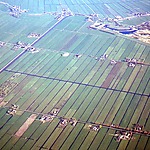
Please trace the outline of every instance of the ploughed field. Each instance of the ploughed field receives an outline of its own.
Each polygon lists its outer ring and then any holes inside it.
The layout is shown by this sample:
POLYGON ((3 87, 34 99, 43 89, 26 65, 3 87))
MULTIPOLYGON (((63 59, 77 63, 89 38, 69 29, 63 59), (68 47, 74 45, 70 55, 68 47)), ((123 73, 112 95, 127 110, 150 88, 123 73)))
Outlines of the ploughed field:
MULTIPOLYGON (((0 47, 0 144, 0 149, 6 150, 9 149, 17 150, 24 149, 40 150, 49 149, 56 150, 60 149, 65 150, 69 149, 74 150, 80 149, 84 150, 88 149, 93 150, 97 149, 102 150, 120 150, 124 149, 129 150, 148 150, 150 145, 150 135, 134 134, 134 140, 123 140, 116 142, 113 136, 117 131, 113 128, 108 128, 102 125, 114 125, 131 129, 133 123, 138 123, 144 127, 144 131, 150 131, 150 119, 149 115, 150 101, 150 82, 149 78, 150 70, 149 66, 150 62, 150 45, 145 43, 116 34, 112 34, 100 31, 94 30, 88 28, 91 23, 87 21, 85 16, 79 15, 80 14, 88 15, 94 13, 98 13, 100 18, 120 16, 125 17, 130 13, 139 11, 142 12, 148 12, 148 0, 138 1, 128 1, 114 0, 112 1, 108 0, 97 2, 90 0, 61 1, 63 7, 71 9, 70 10, 77 15, 66 17, 59 21, 52 15, 47 14, 42 12, 50 12, 61 11, 60 1, 53 1, 45 0, 41 1, 25 0, 22 2, 10 0, 4 0, 10 4, 20 6, 24 9, 29 9, 27 13, 22 15, 18 18, 10 16, 8 10, 0 3, 0 41, 6 42, 4 46, 0 47), (14 45, 19 41, 30 44, 38 51, 33 52, 24 48, 13 49, 14 45), (44 115, 54 112, 57 109, 57 113, 53 119, 44 123, 39 119, 44 115), (60 122, 62 118, 68 119, 73 118, 77 121, 75 126, 70 125, 68 121, 66 126, 60 127, 60 122), (142 63, 136 64, 135 67, 129 67, 124 58, 133 58, 142 63), (19 107, 14 115, 6 114, 12 104, 18 105, 19 107), (102 124, 98 131, 89 130, 89 124, 102 124), (31 33, 36 33, 44 36, 39 39, 34 37, 30 38, 27 36, 31 33), (116 61, 116 64, 111 64, 111 60, 116 61), (105 58, 101 59, 105 54, 105 58)), ((132 20, 125 22, 130 24, 132 21, 136 24, 149 20, 149 16, 142 18, 136 18, 136 23, 132 20)))

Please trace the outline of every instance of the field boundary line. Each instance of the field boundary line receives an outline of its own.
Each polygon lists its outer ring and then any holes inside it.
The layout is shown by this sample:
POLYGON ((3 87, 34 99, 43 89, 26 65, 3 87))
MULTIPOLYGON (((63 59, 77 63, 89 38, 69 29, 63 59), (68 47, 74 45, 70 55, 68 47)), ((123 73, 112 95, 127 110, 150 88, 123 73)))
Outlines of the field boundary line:
POLYGON ((67 83, 68 82, 69 83, 81 85, 92 87, 105 89, 115 91, 127 93, 132 94, 134 94, 142 96, 148 96, 149 98, 150 95, 149 94, 139 93, 132 92, 123 90, 120 90, 112 88, 103 88, 105 87, 95 85, 87 84, 80 82, 65 80, 56 78, 43 76, 39 75, 33 74, 22 72, 10 70, 5 69, 5 71, 15 73, 19 73, 24 75, 33 76, 35 77, 49 79, 54 80, 67 83))
MULTIPOLYGON (((79 119, 79 120, 76 121, 81 124, 85 124, 102 125, 102 127, 118 131, 131 131, 135 134, 144 135, 145 137, 145 135, 149 137, 150 136, 150 132, 148 130, 142 131, 136 131, 136 130, 134 131, 133 129, 124 127, 118 125, 114 125, 110 124, 100 123, 88 121, 83 121, 79 119)), ((15 134, 14 134, 11 136, 17 136, 16 134, 18 134, 17 132, 19 131, 20 133, 20 129, 22 129, 25 125, 25 127, 29 127, 33 122, 33 121, 37 120, 41 121, 38 119, 38 115, 44 115, 47 113, 36 112, 28 110, 25 110, 17 109, 24 112, 27 112, 32 113, 31 116, 27 117, 27 119, 15 134), (29 126, 26 124, 31 123, 29 126)), ((64 118, 65 120, 65 117, 57 116, 56 115, 54 119, 60 119, 64 118)), ((9 108, 6 106, 4 107, 2 108, 9 108)), ((20 136, 17 137, 21 137, 23 134, 20 136)))
MULTIPOLYGON (((53 25, 46 31, 38 38, 29 45, 32 46, 33 46, 38 42, 48 33, 56 26, 62 21, 69 16, 65 16, 67 17, 64 17, 58 21, 53 25)), ((9 62, 3 67, 0 69, 0 73, 4 71, 6 69, 12 64, 25 53, 27 52, 27 49, 28 47, 24 50, 9 62)))

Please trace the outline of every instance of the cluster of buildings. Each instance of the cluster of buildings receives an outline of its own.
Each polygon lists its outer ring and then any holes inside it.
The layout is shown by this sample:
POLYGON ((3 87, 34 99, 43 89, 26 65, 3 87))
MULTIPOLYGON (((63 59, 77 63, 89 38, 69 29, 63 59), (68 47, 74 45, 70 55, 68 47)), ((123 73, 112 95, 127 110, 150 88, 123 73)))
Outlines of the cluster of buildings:
POLYGON ((138 124, 133 124, 133 128, 132 126, 133 131, 142 131, 143 130, 143 126, 137 123, 138 124))
MULTIPOLYGON (((75 15, 71 12, 72 11, 68 9, 70 8, 66 9, 62 9, 61 13, 58 14, 55 19, 57 19, 59 21, 63 19, 63 18, 68 16, 72 16, 75 15)), ((56 12, 55 14, 57 14, 56 12)))
MULTIPOLYGON (((17 51, 15 50, 21 49, 19 48, 26 49, 28 52, 35 53, 40 51, 36 48, 27 43, 26 43, 19 41, 15 43, 11 49, 17 51)), ((6 43, 1 41, 0 42, 0 48, 6 45, 6 43)))
POLYGON ((125 60, 128 64, 129 67, 135 67, 136 63, 137 65, 137 60, 133 58, 132 59, 130 58, 126 58, 125 60))
POLYGON ((139 13, 133 13, 132 16, 123 18, 121 16, 117 16, 114 18, 104 18, 103 20, 99 19, 98 18, 95 22, 92 18, 92 16, 89 16, 88 19, 89 21, 94 22, 93 24, 89 26, 89 28, 106 32, 113 34, 119 34, 117 33, 123 34, 132 38, 134 38, 146 43, 150 43, 150 21, 146 22, 141 23, 143 24, 133 26, 129 25, 125 24, 127 25, 120 23, 124 20, 128 20, 133 19, 137 17, 148 16, 150 16, 150 13, 143 13, 137 12, 139 13))
POLYGON ((104 54, 100 56, 100 60, 104 60, 107 59, 108 55, 106 54, 104 54))
POLYGON ((40 51, 38 49, 34 47, 29 45, 27 48, 27 51, 32 53, 36 53, 40 51))
POLYGON ((40 36, 40 34, 36 33, 31 33, 26 37, 31 38, 39 38, 40 36))
POLYGON ((57 115, 60 110, 57 108, 56 107, 53 111, 47 114, 45 114, 41 117, 40 118, 39 120, 43 123, 47 122, 51 122, 56 116, 59 120, 59 124, 58 126, 59 128, 63 128, 66 127, 69 123, 71 126, 75 126, 77 124, 77 120, 73 118, 66 118, 58 117, 57 115))
MULTIPOLYGON (((130 59, 132 58, 127 58, 127 57, 123 60, 118 60, 118 61, 113 59, 109 60, 111 65, 114 65, 118 63, 119 62, 123 62, 121 63, 126 62, 127 62, 128 67, 134 67, 138 64, 143 66, 144 65, 149 65, 149 64, 142 61, 138 61, 138 60, 134 58, 130 59)), ((104 53, 104 54, 99 57, 89 56, 90 57, 91 57, 98 61, 103 61, 107 60, 108 56, 108 55, 104 53)))
POLYGON ((13 45, 12 50, 17 50, 21 48, 25 49, 29 52, 34 53, 36 53, 40 51, 38 49, 34 47, 29 44, 19 41, 17 42, 13 45))
MULTIPOLYGON (((113 124, 109 125, 105 124, 92 123, 91 121, 91 124, 88 125, 88 129, 92 131, 97 132, 102 128, 102 126, 112 129, 116 129, 117 130, 115 134, 109 134, 114 136, 116 141, 119 142, 122 140, 131 140, 136 139, 133 136, 134 133, 141 133, 148 134, 149 136, 149 132, 147 132, 143 131, 143 126, 137 123, 135 124, 133 124, 132 129, 127 128, 123 128, 115 125, 113 124)), ((76 124, 79 122, 74 118, 65 118, 59 117, 57 116, 60 110, 61 109, 55 108, 54 108, 52 112, 47 114, 45 114, 38 119, 43 123, 47 122, 51 122, 56 116, 59 120, 58 128, 65 128, 67 125, 76 126, 76 124)), ((7 114, 12 115, 12 116, 16 114, 17 110, 19 107, 19 106, 15 104, 11 104, 11 105, 7 111, 7 114)))
POLYGON ((96 124, 91 124, 87 126, 89 127, 88 128, 92 131, 98 131, 101 127, 102 129, 102 125, 96 124))
POLYGON ((150 44, 150 21, 146 22, 144 22, 141 24, 136 26, 137 30, 138 28, 137 32, 136 32, 130 37, 137 39, 138 39, 143 42, 150 44))
POLYGON ((55 108, 52 110, 53 111, 47 114, 45 114, 41 117, 40 118, 39 120, 43 123, 48 122, 50 122, 56 117, 60 110, 59 108, 55 108))
POLYGON ((64 128, 65 127, 69 124, 73 126, 75 126, 77 124, 77 120, 73 118, 68 118, 70 119, 66 118, 60 118, 60 121, 58 127, 64 128))
POLYGON ((88 16, 86 16, 86 20, 89 22, 93 22, 97 20, 98 18, 98 14, 91 14, 88 16))
POLYGON ((150 30, 150 21, 146 21, 148 22, 144 22, 136 27, 140 30, 147 30, 145 29, 150 30))
POLYGON ((10 10, 9 14, 14 17, 18 18, 22 13, 27 12, 27 10, 25 9, 22 10, 20 7, 21 6, 14 6, 8 5, 9 10, 10 10))
MULTIPOLYGON (((109 57, 108 56, 107 54, 104 54, 100 56, 100 58, 95 57, 97 58, 94 59, 104 61, 105 60, 109 57)), ((111 59, 110 62, 111 65, 114 65, 118 62, 113 59, 111 59)))
POLYGON ((29 44, 19 41, 17 42, 16 42, 12 48, 12 50, 17 50, 21 48, 26 48, 28 45, 29 44))
POLYGON ((124 128, 124 129, 118 126, 112 125, 110 126, 113 128, 117 128, 120 130, 115 134, 109 134, 114 136, 116 141, 119 142, 122 140, 130 140, 135 139, 133 136, 134 133, 140 133, 138 134, 142 133, 146 135, 149 135, 150 133, 146 131, 143 131, 143 126, 138 123, 137 123, 133 124, 133 125, 131 129, 127 128, 124 128))
POLYGON ((0 42, 0 48, 6 45, 6 43, 1 41, 0 42))
POLYGON ((89 26, 89 28, 98 30, 110 33, 114 33, 112 34, 117 33, 124 34, 129 35, 127 34, 132 34, 138 30, 133 26, 122 25, 119 23, 114 19, 113 18, 110 22, 110 18, 109 20, 105 21, 98 20, 93 24, 89 26))
POLYGON ((127 62, 129 67, 134 67, 138 64, 143 66, 144 65, 148 65, 149 67, 150 64, 148 63, 146 63, 142 61, 138 61, 138 60, 134 58, 130 59, 132 58, 125 58, 125 62, 127 62))
POLYGON ((130 130, 129 132, 127 131, 121 131, 118 133, 113 135, 117 138, 114 139, 118 142, 120 142, 122 140, 128 140, 135 139, 131 136, 133 136, 133 134, 130 130))
POLYGON ((132 16, 140 17, 141 16, 149 16, 150 14, 149 12, 136 12, 132 13, 132 16))
POLYGON ((12 104, 11 103, 11 107, 7 110, 7 114, 12 115, 16 114, 16 112, 19 107, 18 105, 12 104))
POLYGON ((49 114, 47 115, 43 115, 40 119, 41 122, 43 123, 47 122, 51 122, 54 118, 55 116, 53 114, 49 114))

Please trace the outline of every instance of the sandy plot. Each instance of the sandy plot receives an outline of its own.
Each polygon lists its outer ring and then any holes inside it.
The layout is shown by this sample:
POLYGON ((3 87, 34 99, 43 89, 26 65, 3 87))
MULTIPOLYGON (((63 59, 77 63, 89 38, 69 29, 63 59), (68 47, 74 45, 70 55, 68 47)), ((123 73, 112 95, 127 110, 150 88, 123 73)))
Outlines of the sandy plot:
POLYGON ((24 133, 26 131, 36 118, 38 116, 36 114, 32 114, 25 122, 19 129, 15 134, 15 136, 21 137, 24 133))
POLYGON ((112 69, 109 74, 105 80, 102 85, 102 87, 107 88, 109 87, 112 81, 120 70, 122 66, 122 63, 118 62, 112 69))
POLYGON ((9 102, 4 101, 0 101, 0 107, 6 106, 5 105, 9 102))

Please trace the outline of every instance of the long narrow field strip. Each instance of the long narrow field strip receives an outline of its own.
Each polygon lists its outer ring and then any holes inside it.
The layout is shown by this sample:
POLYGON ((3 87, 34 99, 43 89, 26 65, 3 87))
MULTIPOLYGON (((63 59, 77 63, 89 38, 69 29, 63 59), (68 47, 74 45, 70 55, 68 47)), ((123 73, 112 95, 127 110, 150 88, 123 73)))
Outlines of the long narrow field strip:
POLYGON ((15 134, 15 136, 20 137, 25 133, 23 132, 27 132, 26 131, 30 126, 36 118, 38 116, 36 114, 32 114, 25 122, 19 129, 15 134))
POLYGON ((2 107, 6 105, 7 103, 8 102, 0 101, 0 107, 2 107))

